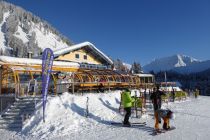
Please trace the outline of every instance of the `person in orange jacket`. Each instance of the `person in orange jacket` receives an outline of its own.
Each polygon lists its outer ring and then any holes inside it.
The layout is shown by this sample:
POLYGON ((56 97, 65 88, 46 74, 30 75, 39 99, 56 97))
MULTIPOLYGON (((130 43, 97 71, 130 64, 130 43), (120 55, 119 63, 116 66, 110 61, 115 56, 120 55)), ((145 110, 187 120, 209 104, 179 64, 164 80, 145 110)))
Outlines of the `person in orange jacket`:
POLYGON ((170 125, 169 120, 171 119, 175 119, 175 115, 171 110, 167 109, 160 109, 156 111, 157 113, 155 115, 156 120, 155 123, 155 129, 156 131, 160 131, 159 128, 159 123, 158 118, 162 118, 164 123, 163 122, 163 126, 162 126, 164 130, 169 130, 170 129, 170 125))
MULTIPOLYGON (((154 116, 157 115, 157 110, 161 109, 162 101, 161 95, 162 97, 162 95, 166 95, 166 94, 159 90, 159 86, 158 85, 155 89, 154 87, 154 90, 150 97, 151 101, 152 100, 154 112, 154 116)), ((161 123, 161 118, 158 118, 159 123, 161 123)))

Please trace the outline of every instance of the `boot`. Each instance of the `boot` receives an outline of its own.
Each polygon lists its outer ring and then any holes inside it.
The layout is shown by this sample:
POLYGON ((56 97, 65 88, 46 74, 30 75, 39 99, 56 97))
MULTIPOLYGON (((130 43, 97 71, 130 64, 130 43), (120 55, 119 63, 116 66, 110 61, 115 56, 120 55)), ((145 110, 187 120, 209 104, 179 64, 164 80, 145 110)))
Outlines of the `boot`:
POLYGON ((166 130, 168 130, 167 125, 165 122, 163 125, 163 129, 166 130))
POLYGON ((129 122, 124 123, 123 121, 123 125, 127 127, 131 127, 131 126, 130 122, 129 122))

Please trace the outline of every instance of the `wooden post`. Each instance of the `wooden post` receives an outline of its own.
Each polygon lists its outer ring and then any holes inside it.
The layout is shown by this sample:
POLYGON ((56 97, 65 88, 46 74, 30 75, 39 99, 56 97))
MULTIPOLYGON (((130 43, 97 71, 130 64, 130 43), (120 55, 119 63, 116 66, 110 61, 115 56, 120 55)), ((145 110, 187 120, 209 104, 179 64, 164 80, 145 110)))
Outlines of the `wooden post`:
POLYGON ((0 96, 2 93, 2 67, 0 67, 0 96))
POLYGON ((2 97, 0 97, 1 103, 1 113, 2 111, 2 104, 3 106, 2 101, 2 97))
POLYGON ((144 96, 144 101, 143 105, 144 103, 144 108, 146 108, 147 93, 146 89, 145 87, 144 96))
POLYGON ((72 74, 72 94, 74 94, 74 71, 72 74))
POLYGON ((82 81, 82 97, 83 95, 84 90, 83 92, 84 89, 84 81, 82 81))
POLYGON ((137 91, 135 89, 135 108, 136 114, 136 118, 138 118, 138 114, 137 103, 137 91))
POLYGON ((110 83, 108 79, 108 83, 109 93, 110 91, 110 83))
POLYGON ((125 113, 124 112, 124 108, 122 104, 122 94, 124 93, 120 92, 120 100, 119 113, 122 114, 121 112, 125 113))

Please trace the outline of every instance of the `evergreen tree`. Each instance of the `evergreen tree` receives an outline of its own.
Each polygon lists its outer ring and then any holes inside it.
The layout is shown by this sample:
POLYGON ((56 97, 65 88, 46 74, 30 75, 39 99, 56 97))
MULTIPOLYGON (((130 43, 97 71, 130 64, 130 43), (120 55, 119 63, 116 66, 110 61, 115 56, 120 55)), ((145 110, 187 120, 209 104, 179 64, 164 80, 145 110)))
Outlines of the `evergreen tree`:
POLYGON ((142 69, 140 63, 134 62, 132 65, 131 72, 135 74, 141 73, 142 69))

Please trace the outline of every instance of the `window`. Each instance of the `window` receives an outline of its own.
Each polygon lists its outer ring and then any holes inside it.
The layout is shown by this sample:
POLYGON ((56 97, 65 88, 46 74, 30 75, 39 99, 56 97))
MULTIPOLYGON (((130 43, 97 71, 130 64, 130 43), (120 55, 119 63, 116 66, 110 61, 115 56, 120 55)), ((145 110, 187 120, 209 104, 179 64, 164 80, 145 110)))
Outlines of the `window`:
POLYGON ((84 59, 87 60, 87 55, 84 55, 84 59))
POLYGON ((79 59, 79 54, 75 54, 75 58, 79 59))
POLYGON ((19 76, 20 83, 28 83, 29 80, 31 80, 31 75, 30 74, 25 72, 26 73, 20 73, 19 76))

